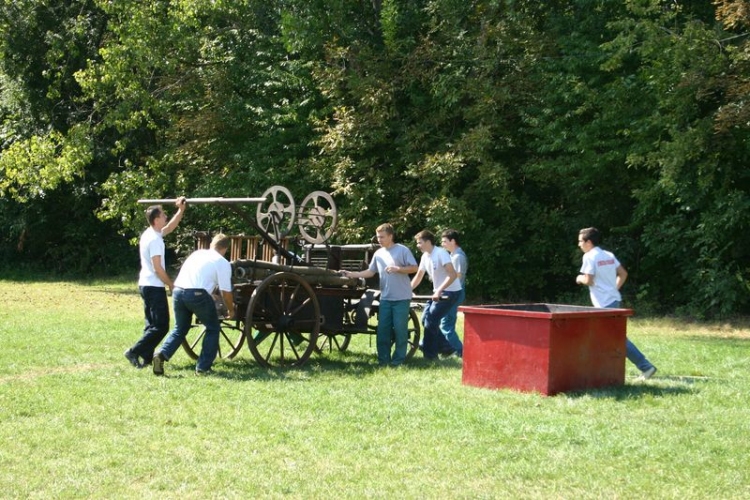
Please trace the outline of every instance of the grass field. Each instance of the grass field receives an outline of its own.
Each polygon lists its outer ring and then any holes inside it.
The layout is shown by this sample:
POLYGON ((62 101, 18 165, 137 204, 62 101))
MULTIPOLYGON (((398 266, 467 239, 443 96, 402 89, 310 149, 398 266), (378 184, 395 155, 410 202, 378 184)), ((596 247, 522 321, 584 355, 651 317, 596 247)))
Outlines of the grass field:
POLYGON ((454 358, 430 366, 417 358, 401 369, 376 369, 373 338, 356 335, 348 352, 315 357, 302 369, 279 371, 260 369, 246 349, 234 360, 217 364, 215 377, 195 377, 193 362, 180 351, 168 365, 166 378, 130 367, 122 352, 140 336, 142 308, 134 283, 126 280, 90 283, 58 282, 0 282, 0 498, 561 498, 750 498, 750 402, 750 326, 727 323, 704 325, 632 317, 628 335, 660 369, 654 380, 636 382, 637 370, 628 363, 626 386, 547 397, 536 394, 473 388, 461 385, 461 361, 454 358))

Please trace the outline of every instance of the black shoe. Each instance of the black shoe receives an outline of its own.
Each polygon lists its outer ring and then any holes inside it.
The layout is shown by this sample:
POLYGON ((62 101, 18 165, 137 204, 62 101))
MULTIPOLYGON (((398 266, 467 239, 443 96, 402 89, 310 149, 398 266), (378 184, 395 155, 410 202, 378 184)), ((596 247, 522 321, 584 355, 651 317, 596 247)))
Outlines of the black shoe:
POLYGON ((213 375, 214 373, 215 372, 211 369, 203 370, 200 369, 196 369, 196 375, 199 376, 204 376, 213 375))
POLYGON ((447 358, 455 354, 456 354, 456 350, 452 349, 448 350, 447 350, 440 353, 440 356, 443 358, 447 358))
POLYGON ((132 353, 133 352, 129 349, 124 352, 124 355, 128 361, 129 361, 132 366, 139 369, 143 367, 143 366, 139 360, 138 356, 132 353))
POLYGON ((165 360, 161 353, 154 354, 152 361, 152 367, 154 375, 160 376, 164 374, 164 367, 163 365, 165 360))

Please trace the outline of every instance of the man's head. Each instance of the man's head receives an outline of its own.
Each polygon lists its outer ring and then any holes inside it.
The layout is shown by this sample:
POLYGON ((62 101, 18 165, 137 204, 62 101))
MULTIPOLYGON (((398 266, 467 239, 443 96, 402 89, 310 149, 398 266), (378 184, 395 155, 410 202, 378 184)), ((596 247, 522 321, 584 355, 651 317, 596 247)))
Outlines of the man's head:
POLYGON ((435 245, 435 235, 428 230, 423 230, 415 235, 416 244, 419 250, 423 252, 430 253, 435 245))
POLYGON ((145 212, 147 220, 149 225, 160 231, 167 223, 167 215, 164 211, 161 205, 154 205, 147 208, 145 212))
POLYGON ((580 229, 578 237, 578 246, 584 253, 595 247, 599 245, 601 236, 599 230, 594 227, 580 229))
POLYGON ((376 228, 376 237, 378 242, 382 247, 387 248, 391 247, 394 243, 394 231, 393 226, 389 223, 384 223, 376 228))
POLYGON ((454 229, 447 229, 442 232, 441 237, 441 246, 451 253, 456 250, 459 246, 459 233, 454 229))
POLYGON ((221 233, 217 233, 212 239, 210 244, 210 248, 224 255, 231 245, 231 241, 229 237, 221 233))

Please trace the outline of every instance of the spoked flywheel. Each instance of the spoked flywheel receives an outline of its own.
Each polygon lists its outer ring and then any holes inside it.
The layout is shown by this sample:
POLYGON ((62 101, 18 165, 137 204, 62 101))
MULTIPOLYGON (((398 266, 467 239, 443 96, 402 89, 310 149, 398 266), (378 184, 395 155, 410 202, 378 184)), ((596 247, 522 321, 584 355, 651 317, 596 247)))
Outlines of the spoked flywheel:
POLYGON ((314 191, 304 199, 299 207, 297 217, 297 224, 300 232, 306 241, 313 244, 321 244, 328 240, 334 233, 338 222, 338 218, 336 206, 332 197, 327 193, 323 191, 314 191))
POLYGON ((258 226, 271 235, 277 240, 289 233, 294 225, 295 217, 295 204, 292 196, 289 190, 282 186, 272 186, 264 192, 262 196, 267 200, 257 206, 256 219, 258 226))

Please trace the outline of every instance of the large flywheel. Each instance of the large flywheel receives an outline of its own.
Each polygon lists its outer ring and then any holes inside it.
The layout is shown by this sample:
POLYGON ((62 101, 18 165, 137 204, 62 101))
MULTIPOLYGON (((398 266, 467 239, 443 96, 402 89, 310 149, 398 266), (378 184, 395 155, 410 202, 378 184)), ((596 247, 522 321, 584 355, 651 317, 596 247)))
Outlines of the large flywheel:
POLYGON ((315 244, 321 244, 328 240, 334 233, 338 222, 338 217, 335 203, 332 197, 327 193, 323 191, 314 191, 304 199, 299 207, 297 217, 297 223, 300 233, 308 243, 315 244))
POLYGON ((282 186, 272 186, 263 193, 264 202, 257 205, 256 218, 258 226, 277 240, 287 235, 291 230, 295 221, 295 204, 290 191, 286 188, 282 186))

